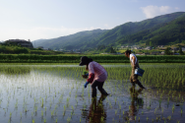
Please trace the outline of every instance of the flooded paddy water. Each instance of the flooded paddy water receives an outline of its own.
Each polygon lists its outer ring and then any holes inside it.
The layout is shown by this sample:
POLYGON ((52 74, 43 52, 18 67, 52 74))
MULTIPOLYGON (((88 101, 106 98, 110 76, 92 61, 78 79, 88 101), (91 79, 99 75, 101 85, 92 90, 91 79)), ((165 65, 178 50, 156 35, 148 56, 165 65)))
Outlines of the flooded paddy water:
POLYGON ((108 78, 104 85, 105 90, 111 95, 103 98, 98 90, 97 100, 91 100, 91 90, 90 83, 86 89, 83 85, 87 81, 81 77, 86 67, 81 67, 76 64, 38 64, 40 65, 32 64, 28 65, 14 64, 0 64, 0 121, 3 123, 64 123, 68 122, 73 123, 81 122, 104 123, 114 123, 133 122, 148 123, 152 122, 165 123, 171 122, 172 123, 181 123, 185 122, 185 106, 184 102, 185 98, 185 64, 140 64, 140 67, 145 70, 143 77, 139 77, 139 79, 143 85, 148 89, 142 91, 137 85, 134 89, 129 81, 129 79, 131 72, 130 64, 102 64, 108 72, 108 78))

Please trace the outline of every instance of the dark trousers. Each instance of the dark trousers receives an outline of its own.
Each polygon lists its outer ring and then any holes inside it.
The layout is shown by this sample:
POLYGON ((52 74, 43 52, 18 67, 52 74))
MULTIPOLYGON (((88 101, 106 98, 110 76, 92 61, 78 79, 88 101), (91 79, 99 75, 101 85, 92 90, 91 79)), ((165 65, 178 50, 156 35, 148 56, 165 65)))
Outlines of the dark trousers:
POLYGON ((91 86, 92 90, 92 97, 96 97, 97 93, 96 87, 98 87, 98 89, 101 93, 103 95, 108 95, 108 94, 103 88, 104 82, 99 82, 95 80, 91 86))

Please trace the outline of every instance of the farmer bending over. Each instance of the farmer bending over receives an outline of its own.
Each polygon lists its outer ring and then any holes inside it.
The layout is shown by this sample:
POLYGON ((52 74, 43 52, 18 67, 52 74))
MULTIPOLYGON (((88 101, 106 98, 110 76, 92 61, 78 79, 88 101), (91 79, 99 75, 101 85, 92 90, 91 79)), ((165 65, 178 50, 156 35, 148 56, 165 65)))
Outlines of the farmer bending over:
POLYGON ((125 50, 125 56, 129 58, 130 60, 130 61, 132 68, 132 72, 130 77, 130 81, 134 87, 136 83, 137 84, 138 84, 140 88, 145 89, 145 88, 140 82, 138 79, 138 75, 135 74, 135 69, 138 68, 139 68, 139 63, 137 58, 132 52, 131 54, 131 50, 127 50, 126 52, 125 50))
POLYGON ((92 92, 92 96, 93 98, 96 97, 97 93, 96 87, 98 87, 98 89, 101 93, 102 95, 106 95, 107 97, 108 93, 103 89, 104 81, 106 80, 107 76, 107 71, 98 63, 92 60, 92 59, 85 56, 83 56, 82 58, 81 56, 81 61, 79 65, 81 66, 86 65, 86 70, 90 71, 89 72, 89 76, 86 83, 84 85, 85 89, 90 82, 91 84, 92 92))

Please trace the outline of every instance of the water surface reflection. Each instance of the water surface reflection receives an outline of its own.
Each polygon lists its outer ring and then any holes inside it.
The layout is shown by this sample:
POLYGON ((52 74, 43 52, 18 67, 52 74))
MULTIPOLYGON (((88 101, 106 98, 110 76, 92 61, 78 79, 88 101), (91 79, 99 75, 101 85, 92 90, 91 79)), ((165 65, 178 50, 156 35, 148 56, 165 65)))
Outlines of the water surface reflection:
POLYGON ((84 117, 86 120, 86 122, 93 123, 101 123, 99 122, 103 123, 106 122, 107 115, 105 110, 103 102, 107 96, 105 96, 101 95, 101 96, 97 102, 97 98, 93 98, 92 101, 91 106, 90 104, 89 110, 83 110, 82 117, 84 117))
POLYGON ((139 88, 141 89, 136 90, 136 89, 133 85, 130 89, 131 103, 129 110, 130 111, 127 111, 126 115, 128 115, 124 118, 127 120, 135 120, 136 119, 135 116, 137 116, 137 112, 138 113, 140 108, 143 108, 144 103, 143 99, 138 97, 139 93, 140 95, 143 90, 143 89, 139 88))

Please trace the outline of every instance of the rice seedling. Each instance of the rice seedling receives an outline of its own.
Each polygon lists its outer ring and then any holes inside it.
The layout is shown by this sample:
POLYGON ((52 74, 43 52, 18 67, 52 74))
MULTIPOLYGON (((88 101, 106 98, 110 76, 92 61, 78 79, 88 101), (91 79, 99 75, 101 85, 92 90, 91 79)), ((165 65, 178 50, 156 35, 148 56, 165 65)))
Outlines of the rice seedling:
MULTIPOLYGON (((91 90, 90 86, 84 90, 83 85, 84 78, 81 78, 81 73, 83 73, 84 67, 76 67, 76 65, 68 67, 60 65, 43 65, 20 66, 0 65, 1 78, 0 83, 4 87, 0 86, 0 106, 4 108, 4 113, 0 113, 0 116, 10 117, 10 112, 13 120, 16 113, 12 107, 16 109, 20 114, 19 116, 23 123, 25 118, 29 113, 31 116, 30 122, 33 120, 38 123, 40 118, 46 121, 44 117, 50 115, 51 117, 46 122, 60 122, 55 116, 61 114, 66 119, 71 122, 75 122, 75 118, 79 122, 83 122, 89 113, 93 116, 97 112, 92 112, 88 109, 91 104, 91 90), (10 70, 15 72, 18 69, 19 74, 8 73, 10 70), (82 110, 86 110, 85 114, 75 112, 79 112, 82 110), (36 115, 37 111, 41 111, 40 115, 36 115), (21 70, 25 71, 20 74, 21 70), (4 100, 6 96, 8 100, 4 100)), ((134 112, 134 116, 135 122, 142 122, 143 119, 140 119, 139 114, 142 114, 142 117, 148 118, 148 122, 153 120, 155 123, 156 118, 160 121, 160 117, 153 118, 146 116, 147 112, 149 112, 151 117, 155 113, 163 116, 167 115, 171 115, 169 112, 175 113, 181 115, 181 119, 178 119, 180 123, 183 118, 183 111, 185 108, 183 104, 184 100, 184 94, 183 90, 184 80, 184 73, 181 69, 183 65, 174 64, 169 67, 162 64, 157 65, 151 64, 142 64, 141 66, 145 71, 144 76, 138 79, 149 89, 147 91, 143 90, 141 94, 138 93, 134 99, 130 97, 130 89, 131 85, 129 82, 129 78, 131 70, 129 64, 116 64, 118 65, 105 64, 104 66, 108 73, 108 78, 105 82, 104 86, 110 95, 103 101, 98 106, 100 110, 107 110, 102 112, 99 118, 100 122, 104 121, 104 117, 110 114, 114 114, 115 118, 118 118, 113 122, 130 122, 129 119, 128 113, 134 112), (135 100, 133 104, 130 103, 132 99, 135 100), (175 108, 178 104, 181 108, 175 108), (154 90, 149 88, 156 87, 154 90)), ((98 108, 92 105, 92 110, 98 108)), ((112 122, 105 117, 106 118, 105 122, 112 122)), ((165 122, 170 119, 168 118, 162 120, 165 122)), ((171 120, 177 120, 174 116, 171 120)), ((91 117, 91 121, 94 121, 93 117, 91 117)), ((100 95, 99 91, 97 100, 100 95)), ((22 122, 20 121, 11 121, 14 122, 22 122)), ((138 89, 136 85, 136 90, 138 89)))
POLYGON ((24 111, 26 114, 27 110, 28 112, 27 107, 25 107, 24 111))
POLYGON ((55 116, 54 115, 54 111, 55 110, 51 111, 51 117, 55 116))
POLYGON ((44 99, 42 97, 42 101, 41 105, 42 109, 44 105, 44 99))
POLYGON ((43 118, 44 113, 45 112, 41 111, 41 115, 43 118))
POLYGON ((46 123, 46 119, 44 119, 44 123, 46 123))
POLYGON ((167 119, 170 120, 171 120, 171 116, 168 116, 167 119))
POLYGON ((115 116, 117 114, 118 110, 115 110, 115 116))
POLYGON ((175 105, 173 103, 172 109, 172 113, 174 113, 175 107, 175 105))
POLYGON ((147 116, 146 120, 148 121, 149 119, 147 116))
POLYGON ((32 123, 35 123, 35 120, 33 118, 32 123))
POLYGON ((9 118, 11 119, 12 117, 12 113, 10 112, 9 118))
POLYGON ((67 122, 70 122, 71 121, 71 117, 68 117, 67 120, 67 122))
POLYGON ((138 122, 140 122, 140 117, 138 117, 138 122))
POLYGON ((80 116, 79 122, 81 123, 82 120, 80 116))
POLYGON ((182 108, 181 111, 181 117, 183 113, 183 112, 182 108))

